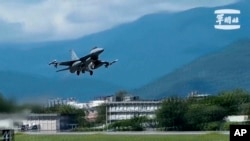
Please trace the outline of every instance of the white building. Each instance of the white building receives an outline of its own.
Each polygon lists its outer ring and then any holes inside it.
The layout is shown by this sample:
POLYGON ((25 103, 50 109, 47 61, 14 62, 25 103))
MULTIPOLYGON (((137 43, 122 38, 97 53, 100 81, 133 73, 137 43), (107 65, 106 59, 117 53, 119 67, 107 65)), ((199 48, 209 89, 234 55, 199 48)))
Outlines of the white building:
POLYGON ((89 102, 88 105, 89 108, 93 108, 101 105, 105 103, 105 100, 93 100, 89 102))
POLYGON ((70 123, 70 117, 66 116, 62 116, 59 114, 31 114, 26 117, 26 120, 23 120, 23 125, 28 125, 29 129, 30 128, 35 125, 37 125, 41 131, 55 131, 62 130, 66 129, 73 128, 77 125, 73 123, 70 123))
POLYGON ((187 98, 192 98, 201 99, 206 98, 210 96, 210 94, 202 93, 200 93, 196 91, 193 91, 189 94, 188 94, 187 98))
POLYGON ((48 102, 47 107, 53 107, 57 105, 69 105, 79 109, 90 109, 95 107, 100 106, 100 105, 105 103, 105 100, 93 100, 85 103, 79 102, 76 100, 72 98, 66 99, 57 98, 55 99, 49 99, 48 102))
POLYGON ((246 115, 229 115, 231 116, 227 116, 225 119, 226 121, 231 122, 244 122, 249 121, 248 118, 248 116, 246 115))
POLYGON ((87 108, 88 106, 88 104, 86 103, 80 103, 76 101, 69 101, 65 104, 68 105, 69 105, 79 109, 87 108))
POLYGON ((27 125, 29 127, 33 127, 31 126, 38 125, 40 128, 40 130, 45 130, 43 131, 48 130, 53 131, 53 130, 55 131, 60 129, 60 123, 59 125, 60 119, 58 114, 31 114, 29 115, 28 115, 26 120, 23 121, 23 125, 27 125))
POLYGON ((120 120, 130 119, 136 116, 145 116, 152 119, 155 118, 155 114, 156 110, 160 107, 161 101, 121 101, 119 102, 108 102, 106 103, 107 107, 107 122, 111 122, 115 121, 120 120))

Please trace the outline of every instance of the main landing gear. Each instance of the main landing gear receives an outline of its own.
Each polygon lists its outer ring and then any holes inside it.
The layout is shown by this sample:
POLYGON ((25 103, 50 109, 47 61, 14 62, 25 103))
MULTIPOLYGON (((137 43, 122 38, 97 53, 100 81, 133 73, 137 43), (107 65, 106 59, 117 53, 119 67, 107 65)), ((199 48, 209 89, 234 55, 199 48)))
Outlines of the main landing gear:
POLYGON ((89 71, 91 76, 93 75, 93 71, 89 70, 91 71, 89 71))
POLYGON ((80 71, 77 71, 77 75, 79 76, 80 75, 80 71))
MULTIPOLYGON (((93 75, 93 71, 90 70, 89 72, 91 76, 93 75)), ((80 71, 76 71, 76 73, 79 77, 80 74, 80 71)), ((85 73, 85 71, 82 71, 82 73, 85 73)))

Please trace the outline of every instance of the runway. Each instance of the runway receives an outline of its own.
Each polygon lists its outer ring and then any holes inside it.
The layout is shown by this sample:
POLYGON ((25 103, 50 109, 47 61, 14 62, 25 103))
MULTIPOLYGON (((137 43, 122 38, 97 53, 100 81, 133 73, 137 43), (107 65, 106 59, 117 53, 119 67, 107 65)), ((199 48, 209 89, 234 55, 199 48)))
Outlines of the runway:
POLYGON ((47 131, 44 131, 40 132, 25 132, 25 134, 32 135, 92 135, 96 134, 113 135, 202 135, 215 133, 218 134, 222 134, 229 135, 229 131, 149 131, 131 132, 105 132, 107 131, 99 132, 65 132, 47 131))

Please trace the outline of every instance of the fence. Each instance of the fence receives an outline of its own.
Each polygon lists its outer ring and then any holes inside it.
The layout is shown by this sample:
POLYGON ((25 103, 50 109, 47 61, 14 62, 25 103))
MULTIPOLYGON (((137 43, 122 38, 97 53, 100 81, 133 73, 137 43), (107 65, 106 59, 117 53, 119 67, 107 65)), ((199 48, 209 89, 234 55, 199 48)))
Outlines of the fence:
POLYGON ((0 128, 0 141, 14 141, 14 130, 10 129, 5 129, 1 130, 0 128))

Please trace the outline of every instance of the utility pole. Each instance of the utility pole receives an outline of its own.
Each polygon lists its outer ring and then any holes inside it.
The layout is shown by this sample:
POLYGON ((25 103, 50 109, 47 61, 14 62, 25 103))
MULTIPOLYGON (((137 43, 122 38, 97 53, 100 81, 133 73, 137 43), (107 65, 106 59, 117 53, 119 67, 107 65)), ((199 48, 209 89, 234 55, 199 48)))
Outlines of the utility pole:
POLYGON ((105 114, 106 112, 106 131, 108 131, 108 106, 107 102, 108 104, 107 100, 105 104, 106 110, 105 114))

